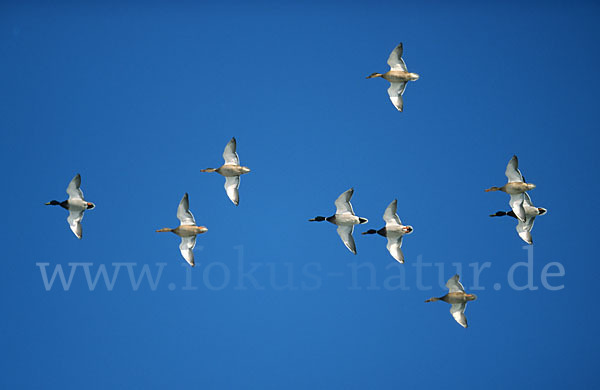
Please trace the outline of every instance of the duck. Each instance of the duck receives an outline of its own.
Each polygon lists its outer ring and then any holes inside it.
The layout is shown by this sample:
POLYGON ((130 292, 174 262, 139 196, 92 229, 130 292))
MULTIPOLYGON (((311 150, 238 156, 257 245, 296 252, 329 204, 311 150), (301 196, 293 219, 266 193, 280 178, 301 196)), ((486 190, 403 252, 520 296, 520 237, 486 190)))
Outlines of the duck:
POLYGON ((501 187, 491 187, 485 190, 485 192, 500 191, 504 192, 510 195, 510 199, 509 204, 516 217, 521 221, 525 223, 526 215, 523 204, 525 200, 524 193, 533 189, 537 186, 531 183, 526 183, 524 178, 518 168, 518 159, 516 155, 513 155, 506 167, 505 174, 508 179, 508 183, 501 187))
POLYGON ((384 212, 383 219, 386 223, 385 227, 378 230, 372 229, 362 233, 363 235, 376 233, 387 238, 388 242, 386 248, 394 259, 400 263, 404 263, 404 256, 401 249, 403 236, 407 234, 411 234, 413 231, 413 226, 403 225, 397 214, 397 199, 394 199, 387 207, 384 212))
POLYGON ((234 136, 227 144, 223 154, 224 164, 218 168, 212 168, 202 169, 201 172, 217 172, 226 178, 224 187, 229 198, 237 207, 239 204, 239 195, 240 175, 248 173, 252 170, 247 167, 239 165, 239 158, 236 152, 236 140, 234 136))
POLYGON ((465 328, 469 327, 464 313, 466 308, 466 304, 470 301, 476 300, 477 296, 474 294, 467 294, 459 280, 459 275, 457 274, 447 281, 446 286, 449 290, 449 293, 439 298, 433 297, 425 301, 426 302, 443 301, 451 304, 450 313, 456 321, 458 323, 465 328))
POLYGON ((420 76, 415 73, 408 72, 405 62, 402 58, 403 52, 403 43, 400 43, 391 53, 387 62, 390 67, 389 71, 385 73, 373 73, 365 78, 367 79, 380 77, 392 83, 388 89, 388 94, 392 103, 400 113, 403 111, 403 101, 402 96, 408 81, 414 81, 418 80, 420 76))
POLYGON ((189 200, 188 193, 185 193, 177 208, 177 217, 181 224, 176 228, 163 228, 155 231, 158 232, 171 232, 181 237, 181 242, 179 246, 182 257, 187 261, 189 265, 193 267, 195 266, 193 250, 196 243, 196 235, 204 233, 209 230, 204 226, 197 226, 193 215, 189 209, 189 200))
POLYGON ((512 210, 507 212, 499 211, 494 214, 491 214, 490 217, 510 216, 518 220, 518 223, 516 229, 521 239, 532 246, 533 242, 531 231, 536 217, 547 213, 547 209, 540 207, 534 207, 529 194, 525 193, 524 198, 523 207, 525 211, 525 221, 521 221, 512 210))
POLYGON ((63 208, 69 211, 69 215, 67 220, 72 231, 78 239, 82 239, 82 229, 81 222, 83 218, 84 211, 93 209, 96 204, 86 201, 84 198, 82 190, 80 189, 81 183, 81 174, 77 174, 70 182, 66 190, 68 195, 68 199, 61 202, 55 200, 45 203, 45 205, 61 206, 63 208))
POLYGON ((356 216, 350 203, 354 190, 352 187, 344 192, 336 199, 334 203, 336 207, 336 213, 329 217, 318 216, 308 220, 318 222, 327 221, 338 226, 337 232, 344 244, 355 256, 357 253, 355 242, 353 236, 354 225, 367 223, 368 219, 356 216))

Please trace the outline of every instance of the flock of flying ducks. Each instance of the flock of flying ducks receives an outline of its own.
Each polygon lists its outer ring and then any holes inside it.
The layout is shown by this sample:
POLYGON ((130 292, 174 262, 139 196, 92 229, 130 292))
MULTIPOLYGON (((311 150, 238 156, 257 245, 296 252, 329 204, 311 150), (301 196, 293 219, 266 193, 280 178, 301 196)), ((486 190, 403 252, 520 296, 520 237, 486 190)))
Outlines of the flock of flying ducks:
MULTIPOLYGON (((510 195, 509 203, 511 210, 507 212, 499 211, 489 217, 495 217, 508 215, 518 220, 516 229, 520 238, 529 244, 533 243, 531 232, 535 218, 546 213, 547 209, 533 206, 531 199, 527 192, 535 188, 535 184, 527 183, 519 170, 517 157, 513 156, 509 162, 505 171, 508 181, 503 187, 490 187, 486 192, 501 191, 510 195)), ((327 221, 337 226, 337 233, 350 252, 357 254, 356 245, 353 237, 354 225, 365 224, 369 220, 356 216, 350 202, 355 189, 351 188, 341 194, 335 201, 336 213, 328 217, 318 216, 308 221, 327 221)), ((189 198, 186 192, 177 208, 177 217, 181 223, 178 227, 160 229, 155 232, 171 232, 181 237, 180 250, 182 256, 193 268, 195 264, 193 251, 197 235, 207 232, 207 227, 197 225, 193 215, 189 208, 189 198)), ((385 226, 379 230, 371 229, 361 234, 378 234, 387 238, 387 249, 392 257, 400 263, 404 263, 404 256, 401 248, 404 235, 413 233, 413 227, 402 223, 397 213, 397 200, 395 199, 386 208, 383 215, 385 226)), ((393 104, 400 111, 404 110, 402 97, 407 82, 417 80, 419 75, 408 72, 402 57, 403 47, 401 42, 391 53, 388 60, 391 70, 383 74, 374 73, 366 78, 382 77, 391 83, 388 93, 393 104)), ((223 153, 224 164, 218 168, 201 169, 201 172, 215 172, 225 177, 225 189, 228 197, 235 205, 239 205, 239 194, 240 176, 250 172, 250 168, 240 165, 237 149, 236 139, 232 138, 227 144, 223 153)), ((53 199, 45 205, 58 205, 69 211, 67 221, 72 231, 78 239, 82 239, 82 228, 81 223, 85 211, 95 208, 95 204, 85 200, 81 188, 81 177, 78 173, 71 181, 66 190, 69 198, 61 203, 53 199)), ((459 279, 459 275, 454 275, 446 284, 449 292, 440 298, 433 297, 424 302, 430 302, 440 300, 451 304, 450 312, 455 320, 463 327, 468 327, 464 312, 467 302, 477 299, 476 295, 466 293, 459 279)))

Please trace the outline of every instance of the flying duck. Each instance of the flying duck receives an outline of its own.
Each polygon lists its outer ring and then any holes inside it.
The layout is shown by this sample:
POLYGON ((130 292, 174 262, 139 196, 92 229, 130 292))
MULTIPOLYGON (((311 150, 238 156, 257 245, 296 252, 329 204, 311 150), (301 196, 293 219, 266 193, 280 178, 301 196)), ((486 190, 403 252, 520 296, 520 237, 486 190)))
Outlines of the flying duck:
POLYGON ((533 207, 530 196, 526 193, 524 193, 524 199, 523 206, 525 213, 525 221, 519 220, 516 215, 513 211, 506 212, 502 211, 499 211, 494 214, 490 215, 490 217, 496 217, 503 216, 507 215, 513 217, 518 220, 518 225, 517 223, 516 229, 518 233, 522 240, 531 245, 533 242, 531 232, 534 222, 535 218, 540 215, 544 215, 547 211, 547 209, 540 207, 533 207))
POLYGON ((181 254, 186 261, 193 267, 195 266, 193 250, 196 243, 196 235, 207 232, 207 228, 203 226, 197 226, 193 215, 189 209, 189 200, 188 195, 186 192, 177 208, 177 217, 180 221, 180 226, 174 229, 166 228, 156 230, 156 232, 171 232, 181 237, 181 242, 179 246, 181 254))
POLYGON ((401 250, 402 243, 402 239, 405 234, 409 234, 413 232, 413 227, 403 225, 397 214, 397 201, 396 199, 387 206, 382 219, 386 222, 386 226, 379 230, 371 229, 361 234, 374 234, 376 233, 387 238, 388 242, 386 247, 391 255, 395 259, 400 263, 404 263, 404 256, 401 250))
POLYGON ((201 172, 217 172, 226 178, 224 187, 229 198, 237 206, 239 203, 239 193, 238 189, 240 184, 240 175, 250 172, 249 168, 239 165, 239 158, 236 152, 236 140, 234 136, 228 143, 225 148, 223 153, 224 165, 218 168, 212 168, 202 169, 201 172))
POLYGON ((357 253, 355 243, 352 235, 354 227, 354 225, 367 223, 369 221, 365 218, 357 217, 354 212, 350 200, 355 189, 351 188, 340 195, 335 201, 336 213, 329 217, 318 216, 308 221, 327 221, 338 226, 337 230, 338 234, 348 249, 355 254, 357 253))
POLYGON ((82 239, 82 231, 81 222, 85 210, 94 209, 95 204, 85 201, 83 194, 80 188, 81 182, 81 177, 78 173, 71 181, 66 190, 69 197, 66 201, 60 202, 53 200, 45 204, 48 205, 58 205, 70 211, 67 220, 72 231, 78 239, 82 239))
POLYGON ((505 171, 505 174, 508 179, 508 183, 501 187, 492 187, 485 190, 486 192, 495 191, 502 191, 510 195, 510 199, 509 204, 516 217, 521 221, 525 223, 526 213, 523 204, 525 199, 524 194, 527 191, 534 189, 536 186, 530 183, 526 183, 521 173, 518 168, 518 160, 516 155, 514 155, 509 162, 505 171))
POLYGON ((419 74, 408 72, 406 65, 402 58, 403 50, 403 45, 401 42, 391 53, 387 62, 391 70, 383 74, 377 73, 373 73, 366 78, 368 79, 378 77, 383 78, 391 83, 390 87, 388 89, 388 93, 391 101, 398 111, 403 112, 403 101, 402 96, 408 81, 415 81, 419 79, 419 74))
POLYGON ((467 320, 464 311, 465 311, 467 302, 478 299, 475 294, 466 294, 464 288, 459 281, 459 276, 458 273, 447 281, 446 286, 449 290, 449 293, 439 298, 434 297, 427 300, 425 302, 443 301, 451 304, 450 312, 455 320, 466 329, 468 327, 467 320))

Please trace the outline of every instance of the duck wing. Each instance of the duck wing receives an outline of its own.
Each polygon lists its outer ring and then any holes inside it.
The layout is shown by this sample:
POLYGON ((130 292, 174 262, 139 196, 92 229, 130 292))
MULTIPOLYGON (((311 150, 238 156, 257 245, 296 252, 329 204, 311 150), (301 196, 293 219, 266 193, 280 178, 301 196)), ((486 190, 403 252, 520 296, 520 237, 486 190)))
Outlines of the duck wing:
POLYGON ((391 69, 394 70, 407 71, 406 65, 402 58, 403 50, 403 45, 401 42, 391 53, 389 57, 387 62, 391 69))
POLYGON ((522 175, 518 168, 518 159, 516 155, 513 155, 513 156, 507 165, 505 172, 505 174, 508 178, 508 182, 524 182, 523 176, 522 175))
POLYGON ((356 249, 355 242, 352 235, 353 233, 354 226, 352 225, 348 225, 350 226, 338 226, 337 231, 338 234, 344 243, 347 248, 353 253, 356 254, 356 249))
POLYGON ((466 329, 468 327, 467 320, 465 315, 464 312, 466 309, 466 303, 461 303, 459 304, 452 304, 450 310, 450 312, 455 320, 462 326, 466 329))
POLYGON ((402 224, 397 214, 397 201, 396 199, 390 203, 387 207, 384 213, 383 218, 383 219, 386 223, 386 227, 391 226, 401 226, 402 224))
POLYGON ((239 158, 236 152, 236 140, 234 136, 228 143, 226 146, 224 150, 223 157, 225 164, 235 165, 239 165, 239 158))
POLYGON ((69 215, 67 219, 72 232, 76 235, 78 239, 82 239, 82 230, 81 221, 83 217, 84 213, 84 209, 69 209, 69 215))
POLYGON ((524 206, 524 202, 525 198, 523 193, 519 194, 511 194, 510 197, 509 204, 512 210, 516 216, 519 220, 524 222, 526 219, 526 214, 524 206))
POLYGON ((351 204, 350 200, 353 194, 354 189, 350 187, 350 189, 341 194, 335 201, 336 210, 336 214, 346 214, 355 215, 351 204))
POLYGON ((465 292, 463 285, 459 282, 459 276, 460 275, 456 274, 454 276, 447 281, 446 286, 449 290, 450 293, 457 292, 465 292))
POLYGON ((387 238, 388 242, 386 247, 389 252, 395 260, 396 260, 400 263, 404 263, 404 256, 401 250, 403 234, 389 234, 388 232, 387 238))
POLYGON ((69 196, 69 200, 73 200, 78 199, 82 200, 84 199, 83 194, 80 188, 81 182, 81 178, 80 174, 77 174, 71 181, 68 186, 66 190, 66 191, 69 196))
POLYGON ((240 183, 240 176, 227 176, 225 182, 224 187, 229 198, 236 206, 239 204, 239 191, 238 191, 240 183))
POLYGON ((193 215, 189 209, 189 202, 188 193, 185 193, 178 207, 177 212, 177 217, 180 221, 180 225, 189 225, 193 226, 197 224, 196 223, 193 215))
MULTIPOLYGON (((525 215, 525 221, 519 221, 516 227, 518 234, 522 239, 522 240, 531 245, 533 242, 531 233, 536 215, 531 213, 525 215)), ((526 193, 524 193, 524 198, 523 205, 525 210, 535 207, 532 204, 530 196, 526 193)))
POLYGON ((403 112, 403 101, 402 96, 404 92, 407 82, 392 82, 388 90, 388 94, 392 103, 396 107, 398 111, 403 112))
POLYGON ((181 254, 186 261, 193 267, 195 265, 194 261, 194 257, 193 250, 195 246, 196 242, 196 236, 181 237, 181 242, 179 246, 181 254))

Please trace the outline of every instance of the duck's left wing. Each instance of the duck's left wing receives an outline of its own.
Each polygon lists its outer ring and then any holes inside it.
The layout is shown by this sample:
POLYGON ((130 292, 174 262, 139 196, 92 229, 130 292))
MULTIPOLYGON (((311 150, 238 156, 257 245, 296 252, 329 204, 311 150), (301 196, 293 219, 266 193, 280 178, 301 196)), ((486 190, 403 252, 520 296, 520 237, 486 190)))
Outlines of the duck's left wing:
POLYGON ((518 233, 522 240, 531 245, 533 243, 531 231, 533 227, 534 221, 536 217, 535 215, 531 216, 531 215, 526 217, 526 219, 524 222, 519 220, 518 225, 517 223, 516 229, 518 233))
POLYGON ((354 226, 350 225, 351 226, 338 226, 337 231, 338 234, 344 243, 347 248, 353 253, 356 254, 356 249, 355 242, 352 235, 354 226))
POLYGON ((466 329, 468 327, 467 320, 465 315, 464 312, 466 309, 466 303, 462 303, 458 304, 452 304, 451 309, 450 307, 450 312, 455 320, 462 326, 466 329))
POLYGON ((465 292, 463 285, 459 282, 459 276, 460 275, 456 274, 454 276, 447 281, 446 286, 449 290, 450 293, 457 292, 465 292))
POLYGON ((83 238, 82 237, 82 230, 81 221, 83 217, 84 213, 84 210, 80 209, 78 210, 69 210, 69 215, 67 219, 67 220, 72 231, 77 237, 79 239, 83 238))
POLYGON ((406 65, 402 58, 403 50, 403 45, 401 42, 391 53, 389 57, 387 62, 391 69, 394 70, 407 71, 406 65))
POLYGON ((513 156, 507 165, 505 172, 505 174, 508 178, 508 182, 524 182, 524 179, 521 173, 518 168, 518 159, 516 155, 513 155, 513 156))
POLYGON ((335 202, 336 210, 336 214, 348 214, 355 215, 350 201, 352 197, 354 190, 352 187, 338 197, 335 202))
POLYGON ((77 174, 71 181, 68 186, 66 190, 66 191, 69 196, 69 200, 73 200, 78 199, 82 200, 84 199, 83 194, 80 188, 81 182, 81 178, 80 174, 77 174))
POLYGON ((238 165, 239 165, 239 158, 236 152, 236 140, 234 136, 228 143, 225 148, 224 150, 223 157, 225 164, 238 165))
POLYGON ((403 235, 392 235, 388 233, 387 238, 388 242, 386 247, 389 252, 395 260, 396 260, 400 263, 404 263, 404 257, 403 253, 401 249, 403 235))
POLYGON ((177 211, 177 217, 180 221, 181 225, 196 225, 195 220, 193 215, 189 209, 189 202, 188 193, 186 193, 180 202, 177 211))
POLYGON ((387 207, 384 213, 383 218, 383 219, 386 223, 386 227, 391 226, 401 226, 401 221, 397 214, 397 201, 396 199, 390 203, 387 207))
POLYGON ((183 257, 192 267, 195 265, 194 258, 193 250, 195 246, 196 242, 196 236, 189 236, 187 237, 182 237, 180 245, 179 244, 180 251, 183 257))
POLYGON ((404 92, 407 82, 392 82, 388 90, 388 94, 392 103, 396 107, 398 111, 403 112, 403 101, 402 96, 404 92))
POLYGON ((236 206, 239 204, 239 192, 240 176, 227 176, 224 187, 229 198, 236 206))
POLYGON ((519 194, 511 194, 510 197, 509 204, 512 210, 516 216, 520 221, 525 222, 526 218, 526 214, 523 203, 525 199, 523 193, 519 194))

